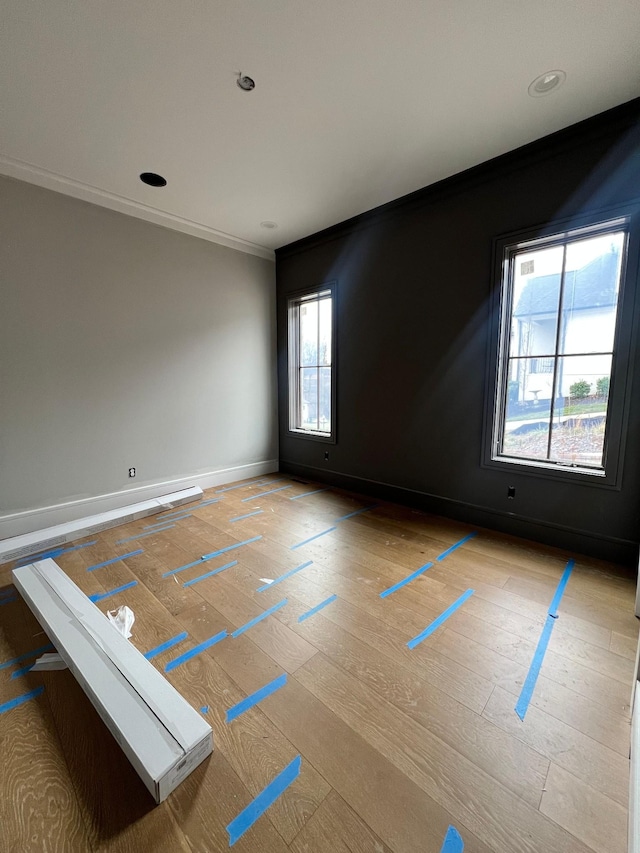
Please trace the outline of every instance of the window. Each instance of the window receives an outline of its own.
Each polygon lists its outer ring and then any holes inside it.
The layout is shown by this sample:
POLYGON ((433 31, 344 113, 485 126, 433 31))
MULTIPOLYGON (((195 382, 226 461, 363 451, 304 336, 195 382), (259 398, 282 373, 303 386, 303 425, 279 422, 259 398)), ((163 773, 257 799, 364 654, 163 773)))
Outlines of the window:
POLYGON ((498 242, 497 264, 501 273, 498 342, 495 354, 496 374, 490 386, 491 422, 490 463, 502 463, 602 477, 612 473, 621 439, 626 355, 621 360, 621 303, 629 235, 630 216, 619 218, 534 239, 498 242))
POLYGON ((322 288, 290 299, 288 305, 289 335, 288 342, 289 364, 289 430, 299 435, 334 441, 335 428, 334 335, 334 285, 327 285, 322 288))

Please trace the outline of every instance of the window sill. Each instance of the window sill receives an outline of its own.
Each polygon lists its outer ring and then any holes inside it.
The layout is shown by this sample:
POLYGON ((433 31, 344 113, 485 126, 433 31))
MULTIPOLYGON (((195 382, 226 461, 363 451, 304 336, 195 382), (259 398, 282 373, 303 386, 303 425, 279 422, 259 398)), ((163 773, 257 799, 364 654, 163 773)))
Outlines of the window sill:
POLYGON ((316 432, 304 430, 293 429, 289 429, 287 434, 291 437, 295 438, 299 438, 321 442, 335 444, 336 442, 335 435, 328 433, 316 432))
POLYGON ((597 469, 578 466, 558 464, 548 464, 541 461, 519 459, 514 457, 494 456, 483 463, 483 467, 510 473, 532 476, 542 479, 547 479, 608 489, 619 490, 620 486, 613 474, 609 474, 603 469, 597 469))

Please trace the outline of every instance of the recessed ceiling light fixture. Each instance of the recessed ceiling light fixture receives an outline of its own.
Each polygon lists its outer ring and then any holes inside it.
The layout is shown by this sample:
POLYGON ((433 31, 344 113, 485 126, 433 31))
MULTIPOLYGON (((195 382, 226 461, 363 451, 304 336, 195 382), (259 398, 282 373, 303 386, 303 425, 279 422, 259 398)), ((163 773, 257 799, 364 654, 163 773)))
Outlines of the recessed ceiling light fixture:
POLYGON ((163 187, 167 185, 167 181, 165 178, 158 174, 150 172, 144 172, 139 175, 141 181, 146 184, 153 187, 163 187))
POLYGON ((264 221, 260 223, 260 224, 262 228, 270 230, 276 229, 278 226, 276 222, 270 221, 264 221))
POLYGON ((256 84, 254 80, 250 77, 239 72, 238 74, 237 85, 244 91, 250 91, 254 89, 256 84))
POLYGON ((551 70, 540 75, 532 81, 528 88, 528 94, 532 97, 542 97, 556 90, 566 80, 566 73, 561 70, 551 70))

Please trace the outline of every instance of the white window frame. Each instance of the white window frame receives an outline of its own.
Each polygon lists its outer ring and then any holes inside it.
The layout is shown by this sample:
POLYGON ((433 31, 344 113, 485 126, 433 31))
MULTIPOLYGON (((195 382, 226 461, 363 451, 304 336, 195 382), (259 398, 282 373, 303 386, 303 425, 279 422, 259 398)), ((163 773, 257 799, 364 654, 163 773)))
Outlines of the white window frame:
POLYGON ((597 217, 552 225, 544 229, 503 236, 494 241, 494 278, 496 282, 493 294, 491 314, 491 335, 489 351, 482 463, 484 467, 573 481, 619 489, 621 484, 622 459, 628 412, 626 389, 630 387, 631 360, 630 356, 635 280, 637 276, 637 207, 601 214, 597 217), (569 243, 586 237, 604 234, 614 231, 626 231, 626 236, 621 262, 619 290, 602 469, 545 460, 523 459, 501 453, 508 384, 508 362, 513 282, 512 258, 524 249, 545 248, 569 243))
MULTIPOLYGON (((288 433, 293 436, 332 443, 336 443, 336 314, 336 282, 329 282, 317 287, 293 294, 288 298, 287 307, 288 329, 288 433), (305 304, 327 298, 331 300, 331 341, 330 364, 321 366, 329 366, 331 371, 331 412, 330 427, 328 431, 310 430, 302 426, 302 399, 300 377, 301 370, 300 357, 300 307, 305 304)), ((318 368, 321 365, 308 365, 318 368)))

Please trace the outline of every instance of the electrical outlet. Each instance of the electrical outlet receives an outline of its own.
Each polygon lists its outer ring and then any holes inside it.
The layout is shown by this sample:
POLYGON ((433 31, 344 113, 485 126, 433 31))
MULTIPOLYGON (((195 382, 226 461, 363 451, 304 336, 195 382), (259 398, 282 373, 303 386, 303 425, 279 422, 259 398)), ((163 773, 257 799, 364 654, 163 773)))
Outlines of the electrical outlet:
POLYGON ((515 486, 508 486, 507 495, 508 499, 514 499, 515 497, 515 493, 516 491, 515 486))
POLYGON ((130 469, 129 467, 129 477, 132 478, 136 476, 136 471, 135 467, 131 467, 130 469))
POLYGON ((329 451, 325 451, 324 454, 324 460, 327 461, 329 460, 329 451))

